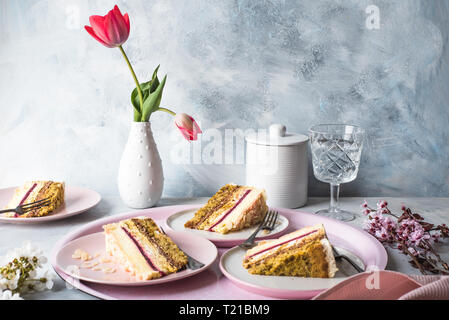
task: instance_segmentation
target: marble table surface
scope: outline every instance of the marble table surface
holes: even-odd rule
[[[51,222],[45,224],[27,225],[0,224],[0,257],[9,249],[20,246],[23,241],[30,241],[42,248],[48,257],[54,244],[63,236],[89,222],[107,216],[133,211],[124,205],[118,196],[103,196],[102,201],[94,208],[82,214],[62,220]],[[428,222],[449,224],[449,198],[381,198],[388,201],[391,209],[398,212],[403,203],[424,216]],[[85,293],[66,285],[56,274],[53,290],[26,295],[25,299],[97,299]],[[365,218],[361,211],[360,205],[365,198],[373,207],[380,198],[374,198],[347,197],[340,200],[340,206],[345,209],[356,213],[357,217],[350,224],[360,226]],[[408,274],[419,274],[419,271],[411,267],[405,256],[394,250],[387,248],[388,256],[388,262],[387,269],[402,272]],[[186,199],[164,198],[159,202],[158,206],[162,206],[186,204],[201,204],[206,202],[207,198],[190,198]],[[314,212],[328,206],[329,198],[309,198],[307,205],[296,210],[307,212]],[[449,261],[449,251],[446,246],[443,250],[443,258]],[[220,272],[215,265],[214,271]]]

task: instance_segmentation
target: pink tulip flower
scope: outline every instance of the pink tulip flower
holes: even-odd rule
[[[189,141],[193,140],[197,140],[197,134],[203,133],[202,132],[195,120],[190,116],[184,113],[180,113],[175,115],[175,124],[181,132],[185,139]]]
[[[92,26],[85,26],[86,31],[93,37],[98,41],[105,46],[109,48],[119,47],[128,39],[130,31],[130,23],[129,19],[128,14],[122,15],[117,5],[115,5],[114,9],[110,10],[106,16],[102,16],[94,15],[90,16],[89,21]]]

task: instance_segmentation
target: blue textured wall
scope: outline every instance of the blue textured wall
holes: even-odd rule
[[[236,158],[236,164],[210,164],[211,140],[218,145],[225,128],[263,128],[274,122],[284,123],[289,131],[305,133],[312,124],[323,122],[345,122],[359,124],[367,129],[368,134],[358,179],[342,188],[345,195],[448,196],[449,174],[449,111],[449,57],[448,52],[449,2],[442,0],[301,1],[235,0],[168,0],[146,1],[117,1],[123,12],[128,12],[131,20],[131,35],[125,47],[142,82],[158,63],[169,76],[162,104],[193,115],[206,133],[202,141],[191,144],[194,153],[205,156],[194,164],[182,163],[176,151],[188,151],[189,144],[181,139],[167,114],[156,114],[152,117],[153,127],[164,164],[166,180],[165,196],[210,195],[221,184],[231,181],[244,182],[243,167]],[[63,179],[72,184],[89,186],[105,194],[116,193],[116,174],[121,153],[127,137],[131,115],[129,96],[134,84],[118,50],[105,48],[94,41],[83,29],[90,14],[105,14],[116,1],[0,0],[0,187],[14,185],[35,177]],[[380,29],[367,29],[365,9],[372,3],[380,8]],[[310,195],[328,195],[328,186],[310,179]],[[224,147],[222,157],[228,157],[231,149]],[[216,162],[220,156],[215,149]]]

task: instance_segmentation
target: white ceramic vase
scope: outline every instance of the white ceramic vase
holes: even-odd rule
[[[120,162],[118,177],[118,186],[120,195],[123,202],[128,206],[132,208],[148,208],[153,206],[160,200],[162,193],[164,180],[161,159],[151,130],[151,126],[150,122],[132,122],[130,133]]]

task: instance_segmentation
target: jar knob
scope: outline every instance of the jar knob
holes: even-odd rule
[[[280,137],[284,137],[286,133],[286,128],[284,125],[280,124],[271,124],[269,128],[269,133],[270,137],[275,138]]]

